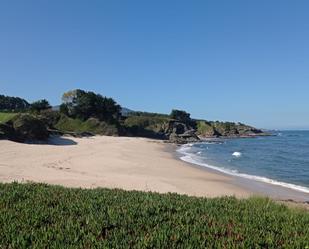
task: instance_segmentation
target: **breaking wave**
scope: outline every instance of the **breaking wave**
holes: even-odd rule
[[[238,170],[233,170],[223,167],[219,167],[205,163],[202,158],[206,158],[201,156],[201,153],[193,153],[191,152],[193,145],[194,144],[187,144],[182,146],[176,151],[181,154],[180,159],[186,162],[204,167],[221,172],[222,173],[230,175],[244,178],[257,181],[266,183],[278,186],[280,186],[295,190],[306,193],[309,193],[309,188],[290,183],[283,182],[279,181],[269,178],[261,176],[247,174],[236,171]],[[238,157],[242,155],[239,151],[238,151],[237,156]],[[232,154],[235,156],[237,155],[234,155],[236,152]]]

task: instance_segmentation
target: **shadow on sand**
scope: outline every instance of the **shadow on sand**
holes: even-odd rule
[[[46,142],[40,141],[32,141],[24,142],[27,144],[42,145],[46,145],[63,146],[68,146],[77,145],[78,143],[71,139],[66,137],[58,136],[51,136]]]
[[[78,143],[73,140],[69,138],[65,137],[58,136],[54,136],[54,137],[49,138],[48,143],[50,145],[65,146],[74,145],[78,145],[76,144]]]

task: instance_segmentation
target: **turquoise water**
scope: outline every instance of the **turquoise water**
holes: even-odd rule
[[[217,170],[231,175],[235,175],[246,178],[283,186],[309,194],[309,131],[284,131],[275,133],[277,136],[252,138],[230,139],[218,139],[214,141],[185,145],[178,150],[181,154],[181,159],[185,161]]]

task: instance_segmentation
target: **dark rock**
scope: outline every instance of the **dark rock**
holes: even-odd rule
[[[169,123],[168,128],[165,132],[167,137],[169,138],[169,142],[173,143],[182,144],[194,142],[196,142],[200,140],[196,134],[194,129],[189,125],[185,123],[182,123],[178,121],[171,120]]]
[[[0,139],[8,139],[13,140],[15,137],[15,132],[14,128],[13,128],[11,123],[0,123]]]
[[[13,140],[21,142],[23,142],[27,140],[41,140],[43,141],[48,139],[49,135],[49,133],[44,123],[39,119],[29,114],[20,114],[12,119],[12,121],[13,127],[15,132]]]
[[[185,124],[181,123],[175,123],[173,129],[172,133],[179,134],[183,134],[186,130],[187,128]]]
[[[179,144],[184,144],[188,143],[197,142],[201,140],[194,134],[195,135],[183,134],[178,135],[173,133],[172,133],[169,138],[169,142]]]
[[[192,127],[189,125],[188,124],[173,120],[170,120],[164,132],[169,136],[169,135],[173,133],[176,134],[182,134],[189,130],[192,130]]]
[[[89,132],[82,132],[80,133],[81,137],[90,137],[95,136],[93,133]]]
[[[259,136],[265,134],[260,130],[255,128],[241,123],[225,122],[220,122],[218,121],[214,122],[202,120],[198,120],[198,126],[197,133],[202,137],[246,137]]]

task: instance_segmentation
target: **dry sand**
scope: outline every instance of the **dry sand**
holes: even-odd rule
[[[74,187],[83,187],[87,188],[102,187],[159,192],[161,193],[172,192],[197,196],[205,196],[210,197],[232,195],[239,197],[248,197],[251,193],[247,190],[235,185],[231,177],[209,172],[198,168],[192,167],[185,163],[174,158],[172,153],[165,150],[170,146],[154,140],[139,138],[97,136],[89,138],[74,138],[56,137],[51,139],[49,144],[24,144],[7,141],[0,141],[0,182],[7,182],[17,181],[21,182],[32,181]]]

